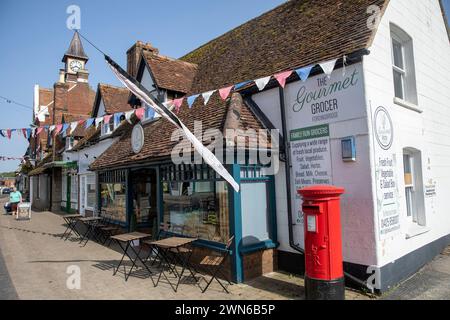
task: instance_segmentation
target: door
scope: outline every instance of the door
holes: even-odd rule
[[[85,215],[86,197],[86,176],[79,176],[81,177],[80,182],[80,204],[79,206],[80,210],[80,214],[84,216]]]

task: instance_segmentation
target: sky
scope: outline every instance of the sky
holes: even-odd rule
[[[75,4],[81,8],[81,33],[120,64],[126,68],[126,51],[138,40],[149,42],[160,50],[161,54],[176,58],[180,57],[237,26],[285,2],[285,0],[167,0],[163,1],[145,0],[90,0],[41,0],[37,1],[15,0],[0,0],[0,95],[30,107],[33,105],[33,88],[35,84],[51,89],[58,78],[59,69],[63,67],[61,60],[69,45],[73,32],[67,28],[66,21],[69,15],[66,11],[69,6]],[[83,40],[83,46],[89,58],[87,68],[90,73],[90,85],[95,89],[98,82],[120,85],[105,63],[101,54]],[[32,120],[32,109],[7,103],[0,99],[0,129],[29,127]],[[0,137],[0,156],[19,157],[25,153],[28,141],[17,136],[10,140]],[[20,161],[0,161],[0,172],[16,170]],[[450,16],[450,0],[443,0],[448,16]]]

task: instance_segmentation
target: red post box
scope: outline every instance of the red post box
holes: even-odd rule
[[[297,190],[303,199],[303,204],[302,209],[304,216],[305,252],[305,282],[306,298],[309,300],[341,300],[345,299],[345,286],[343,268],[340,211],[340,196],[344,193],[344,189],[331,186],[315,186]]]

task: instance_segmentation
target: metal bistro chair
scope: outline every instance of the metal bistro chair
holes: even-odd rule
[[[222,251],[215,254],[209,255],[204,257],[199,264],[201,268],[205,270],[209,274],[211,275],[211,279],[207,283],[206,287],[203,289],[201,289],[203,294],[206,291],[213,281],[214,279],[219,283],[226,293],[230,293],[227,288],[219,279],[218,276],[222,276],[228,283],[229,286],[231,283],[228,279],[224,273],[223,269],[224,267],[224,263],[231,253],[230,249],[234,239],[234,235],[227,241],[226,248]]]
[[[108,242],[107,246],[109,247],[111,245],[112,241],[111,236],[116,235],[121,230],[120,226],[115,223],[115,221],[113,217],[113,215],[107,214],[106,211],[102,210],[101,217],[103,218],[97,226],[96,226],[99,234],[100,234],[103,239],[102,244],[105,245],[107,241]]]

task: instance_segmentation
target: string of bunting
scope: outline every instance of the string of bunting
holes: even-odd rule
[[[185,100],[190,109],[200,96],[203,98],[203,104],[206,106],[213,94],[217,92],[223,100],[227,99],[233,90],[237,91],[253,82],[257,87],[259,91],[264,90],[272,78],[276,79],[279,85],[284,88],[287,80],[291,75],[295,73],[301,81],[305,82],[309,77],[312,70],[316,65],[320,66],[324,73],[330,78],[338,59],[335,59],[323,62],[296,69],[291,69],[272,75],[252,80],[246,81],[226,87],[188,96],[186,96],[163,103],[166,107],[174,107],[178,114]],[[87,119],[69,123],[64,123],[53,125],[48,125],[31,128],[9,129],[0,129],[0,137],[11,139],[14,133],[28,140],[39,135],[43,132],[57,134],[67,134],[67,129],[70,135],[78,126],[82,126],[86,129],[94,125],[98,128],[101,123],[110,123],[111,117],[115,123],[120,123],[120,118],[125,115],[125,120],[129,121],[134,113],[136,117],[142,120],[146,113],[148,112],[151,119],[155,114],[152,108],[143,107],[138,109],[126,112],[121,112],[101,117]],[[344,57],[344,67],[345,65],[345,55]]]
[[[22,161],[26,158],[22,157],[12,157],[4,156],[0,156],[0,161],[18,161],[16,160]]]

